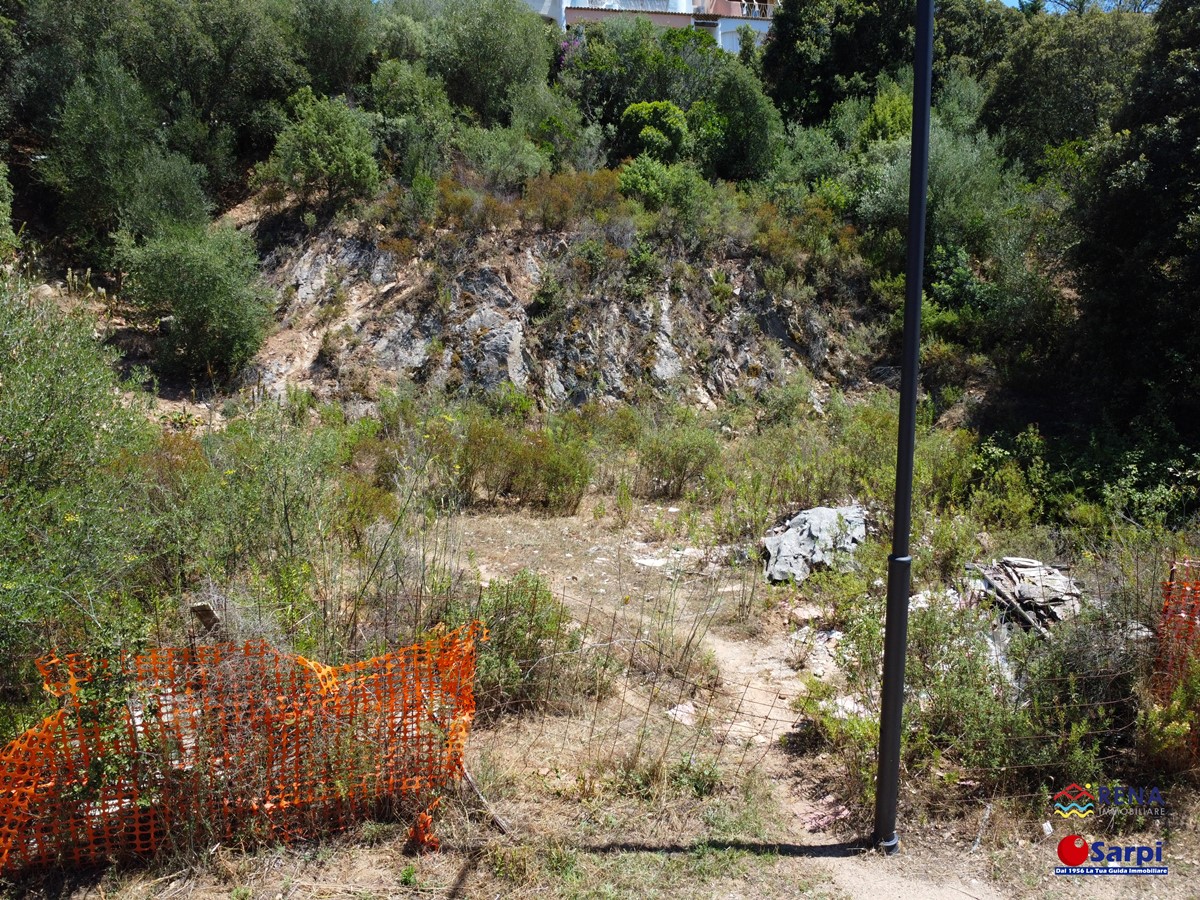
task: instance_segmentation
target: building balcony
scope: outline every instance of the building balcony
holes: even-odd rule
[[[775,3],[761,2],[753,2],[753,0],[701,0],[696,4],[695,11],[698,14],[714,15],[725,18],[755,18],[768,19],[772,18],[775,7]]]

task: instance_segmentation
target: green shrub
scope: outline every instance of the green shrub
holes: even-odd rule
[[[912,99],[894,82],[888,81],[884,87],[877,93],[867,116],[862,123],[859,130],[859,144],[864,147],[876,141],[892,141],[906,138],[911,134],[912,124]]]
[[[68,89],[41,172],[43,178],[62,197],[62,211],[69,227],[82,241],[96,245],[103,242],[116,227],[119,211],[136,186],[136,174],[147,147],[154,145],[155,111],[137,81],[110,56],[102,55],[92,76],[80,76]]]
[[[135,176],[136,186],[119,211],[118,218],[121,234],[137,238],[157,236],[172,228],[180,226],[201,226],[207,223],[211,207],[200,185],[205,175],[203,167],[189,162],[182,155],[150,148],[141,161]]]
[[[374,43],[374,5],[372,0],[297,0],[295,7],[296,30],[300,43],[303,62],[312,78],[312,84],[319,92],[334,93],[348,89],[366,62]]]
[[[8,171],[5,163],[0,160],[0,259],[13,251],[18,243],[12,227],[12,189],[8,179]]]
[[[380,58],[386,61],[393,59],[410,62],[420,61],[426,57],[431,43],[429,31],[425,23],[417,20],[411,15],[399,11],[393,6],[383,12],[383,18],[379,27],[376,45]]]
[[[638,459],[639,484],[644,495],[676,499],[720,457],[721,449],[718,439],[711,430],[700,425],[687,423],[659,429],[648,435],[639,448]]]
[[[1104,663],[1104,654],[1118,646],[1110,633],[1088,635],[1091,624],[1063,624],[1052,642],[1019,631],[1011,636],[1001,658],[991,647],[992,611],[964,607],[936,594],[910,614],[907,688],[913,700],[906,705],[903,757],[910,779],[926,778],[944,790],[991,796],[998,790],[1026,790],[1029,783],[1058,783],[1082,777],[1094,782],[1104,776],[1104,760],[1129,724],[1114,720],[1113,711],[1127,706],[1126,720],[1134,713],[1127,703],[1130,671],[1119,650]],[[804,704],[825,739],[850,761],[848,785],[863,802],[869,801],[876,730],[855,725],[876,722],[882,639],[882,597],[875,593],[842,606],[845,636],[835,652],[853,698],[864,709],[861,715],[841,710],[828,699]]]
[[[482,408],[474,407],[466,411],[462,442],[457,452],[455,465],[460,496],[469,503],[482,490],[486,502],[493,503],[502,497],[516,497],[522,504],[552,515],[574,515],[590,482],[593,467],[582,440],[565,429],[528,429],[515,427]]]
[[[270,158],[258,168],[256,176],[260,183],[279,183],[297,192],[302,202],[308,204],[318,195],[331,205],[374,194],[380,184],[380,174],[373,155],[374,145],[364,114],[351,109],[342,99],[319,98],[306,86],[290,98],[293,118],[280,134]]]
[[[68,91],[40,174],[61,197],[63,218],[72,234],[91,254],[103,253],[111,245],[111,236],[120,227],[136,238],[154,234],[173,222],[196,224],[207,220],[208,206],[200,186],[204,170],[161,148],[157,132],[158,114],[137,81],[108,54],[101,55],[92,74],[78,78]]]
[[[412,180],[419,171],[437,175],[443,169],[453,128],[453,111],[441,80],[425,73],[423,66],[389,59],[380,66],[371,81],[371,103],[380,116],[374,124],[374,130],[387,154],[391,155],[396,172],[405,180]]]
[[[640,201],[647,209],[657,210],[667,201],[669,168],[649,154],[642,154],[621,169],[619,175],[620,191],[626,196]]]
[[[622,114],[620,124],[620,145],[625,155],[638,156],[645,153],[665,163],[674,162],[680,155],[688,139],[688,123],[684,112],[674,104],[667,101],[652,101],[630,104]]]
[[[549,171],[550,165],[548,158],[517,128],[501,128],[487,129],[469,126],[459,130],[456,142],[467,162],[484,180],[488,186],[496,190],[513,191],[529,180]]]
[[[578,441],[553,431],[540,433],[527,432],[522,442],[517,472],[514,482],[514,491],[526,503],[551,515],[572,515],[576,513],[589,484],[593,468],[585,447]]]
[[[975,468],[977,484],[972,497],[972,512],[984,524],[1018,528],[1027,525],[1041,512],[1040,500],[1031,489],[1021,465],[1011,452],[998,445],[993,439],[989,438],[980,446]]]
[[[95,322],[81,315],[64,316],[53,304],[33,300],[18,282],[0,277],[0,461],[0,489],[5,513],[0,517],[0,593],[5,611],[0,631],[0,742],[11,736],[8,713],[38,701],[40,681],[32,667],[33,657],[60,650],[131,646],[144,639],[148,625],[143,591],[152,577],[145,553],[151,526],[135,474],[127,462],[153,443],[139,394],[124,394],[114,371],[114,357],[93,338]]]
[[[529,82],[516,87],[510,94],[511,122],[512,127],[523,132],[550,158],[556,171],[572,169],[588,172],[595,171],[605,160],[600,148],[600,129],[596,126],[585,126],[581,112],[570,99],[560,92],[554,91],[541,82]]]
[[[1007,213],[1016,203],[1016,182],[1013,173],[1007,170],[994,142],[986,133],[958,134],[935,121],[931,129],[928,247],[962,248],[974,259],[986,259],[1003,249],[999,242],[1011,226]],[[867,186],[858,201],[858,213],[864,223],[881,235],[893,228],[902,232],[906,226],[909,164],[907,142],[900,140],[873,145],[872,160],[863,176]],[[899,271],[901,261],[893,255],[887,262]]]
[[[1200,708],[1200,660],[1193,658],[1188,669],[1181,676],[1165,702],[1153,697],[1144,697],[1138,716],[1137,730],[1139,751],[1155,770],[1173,776],[1194,768],[1195,760],[1194,748],[1197,744],[1197,712]]]
[[[773,164],[783,129],[779,114],[771,100],[764,94],[760,80],[745,66],[734,60],[725,60],[713,89],[713,104],[722,126],[722,139],[712,153],[712,174],[730,180],[757,179],[766,176]]]
[[[570,617],[563,603],[554,597],[545,581],[534,573],[522,570],[510,581],[493,581],[482,593],[477,604],[458,602],[451,604],[444,617],[451,627],[479,617],[489,628],[489,640],[478,647],[475,693],[478,715],[485,720],[538,707],[549,708],[569,706],[575,694],[590,687],[584,657],[580,652],[582,633],[570,629]]]
[[[233,374],[257,352],[264,336],[269,313],[265,292],[260,285],[255,251],[252,240],[232,227],[223,226],[206,229],[178,229],[152,239],[140,246],[128,248],[124,254],[129,272],[129,294],[134,303],[153,316],[171,317],[160,348],[159,359],[165,369],[221,377]]]

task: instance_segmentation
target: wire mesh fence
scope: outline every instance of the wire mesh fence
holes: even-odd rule
[[[850,775],[820,791],[855,809],[869,793],[877,716],[878,662],[861,648],[876,646],[868,597],[853,597],[854,621],[837,605],[820,604],[809,625],[761,626],[769,608],[797,599],[794,590],[764,600],[755,568],[706,574],[704,560],[649,578],[623,571],[604,589],[552,590],[532,576],[497,582],[469,596],[380,594],[364,621],[390,645],[445,622],[486,621],[491,635],[483,645],[478,624],[382,657],[330,669],[262,643],[150,652],[108,667],[75,656],[42,662],[47,685],[64,707],[0,754],[0,872],[57,860],[76,862],[150,853],[204,835],[297,838],[345,826],[398,798],[426,798],[490,755],[525,775],[553,769],[580,798],[615,789],[633,796],[654,797],[675,779],[730,785],[756,771],[786,743],[797,753],[833,748],[823,765]],[[1084,758],[1116,778],[1137,769],[1145,685],[1163,702],[1182,684],[1200,652],[1200,584],[1187,563],[1165,583],[1157,547],[1130,578],[1127,571],[1082,565],[1072,573],[1086,588],[1081,612],[1041,633],[1002,621],[1002,612],[961,596],[953,604],[914,605],[905,778],[913,801],[933,777],[948,810],[1005,797],[1044,805],[1050,790],[1088,776],[1075,768]],[[1198,764],[1193,734],[1188,764]]]

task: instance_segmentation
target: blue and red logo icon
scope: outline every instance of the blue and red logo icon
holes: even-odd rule
[[[1088,790],[1076,784],[1072,783],[1052,797],[1055,814],[1064,818],[1076,817],[1084,818],[1093,814],[1096,797]]]

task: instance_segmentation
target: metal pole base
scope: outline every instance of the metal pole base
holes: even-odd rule
[[[899,850],[899,838],[897,833],[893,833],[890,839],[886,840],[880,840],[876,846],[885,856],[892,856],[898,854]]]

